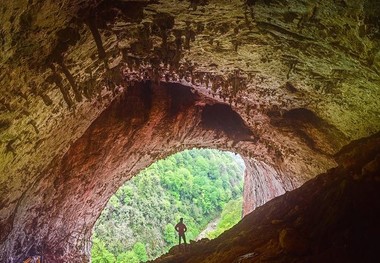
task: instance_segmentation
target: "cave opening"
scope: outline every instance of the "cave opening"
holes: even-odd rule
[[[224,102],[219,98],[211,98],[189,86],[178,83],[155,83],[146,81],[135,83],[112,100],[109,106],[97,117],[80,137],[72,143],[61,159],[54,159],[35,185],[23,198],[20,204],[22,208],[14,219],[15,224],[31,226],[38,225],[37,229],[26,227],[25,234],[19,235],[15,229],[10,228],[11,234],[7,237],[18,236],[9,243],[9,253],[15,253],[14,258],[21,258],[35,251],[54,262],[76,262],[79,256],[88,261],[91,257],[91,237],[93,226],[109,199],[122,184],[156,161],[186,149],[199,148],[218,149],[240,154],[246,166],[244,177],[243,202],[243,215],[246,215],[273,198],[295,188],[315,172],[313,168],[314,163],[304,165],[294,155],[291,166],[285,163],[279,145],[286,145],[286,142],[271,142],[268,137],[274,134],[262,134],[252,131],[242,113],[237,112],[233,106]],[[42,217],[34,218],[35,211],[46,211]],[[300,148],[300,152],[307,153],[308,148]],[[38,236],[37,240],[28,239],[29,236]],[[294,176],[302,173],[302,177]],[[44,192],[42,196],[37,193]]]
[[[243,216],[243,188],[245,168],[244,160],[240,155],[231,152],[212,149],[193,148],[179,152],[157,161],[126,182],[112,195],[93,228],[91,257],[93,262],[144,262],[158,257],[178,245],[178,236],[175,231],[175,225],[182,217],[187,227],[186,237],[187,243],[200,240],[204,238],[211,239],[215,238],[239,222]]]
[[[286,189],[293,189],[296,185],[285,177],[286,170],[270,158],[264,159],[263,145],[247,126],[245,121],[229,104],[209,98],[189,87],[178,83],[167,83],[137,82],[117,98],[88,130],[83,141],[78,143],[78,152],[73,148],[73,153],[81,153],[82,149],[91,150],[86,154],[91,157],[101,149],[107,149],[105,152],[108,157],[103,159],[103,164],[99,167],[102,175],[95,183],[100,186],[97,190],[91,189],[92,193],[99,196],[100,202],[96,201],[97,205],[95,217],[91,218],[94,225],[97,218],[112,217],[113,214],[118,214],[116,207],[126,203],[126,194],[124,190],[117,190],[125,181],[137,179],[136,175],[146,167],[163,158],[173,158],[172,153],[186,153],[187,149],[199,148],[206,149],[217,149],[230,152],[230,155],[239,154],[240,163],[244,163],[244,182],[240,187],[240,216],[244,216],[273,198],[284,193]],[[107,248],[113,241],[101,241],[97,238],[91,250],[96,250],[101,261],[103,256],[123,260],[127,257],[133,258],[137,254],[134,250],[145,250],[150,259],[156,257],[167,251],[170,246],[176,244],[176,238],[173,239],[173,227],[180,217],[184,217],[191,229],[199,229],[188,235],[187,240],[197,240],[202,229],[217,218],[216,212],[223,213],[222,205],[210,202],[211,211],[205,216],[201,216],[198,222],[192,217],[167,209],[177,204],[165,203],[167,220],[159,220],[156,224],[150,223],[160,217],[149,216],[140,211],[135,213],[136,218],[141,218],[142,233],[150,240],[153,234],[145,229],[144,224],[150,224],[151,231],[159,233],[166,230],[166,239],[161,240],[162,246],[155,244],[149,244],[130,238],[136,236],[126,222],[122,220],[125,231],[114,230],[109,236],[111,239],[119,236],[121,240],[112,248]],[[144,188],[161,179],[151,174],[152,179],[140,184],[146,199],[152,198],[151,189]],[[219,191],[211,190],[205,194],[218,200]],[[176,192],[179,196],[190,194],[177,186],[171,186],[178,188]],[[173,181],[185,178],[181,175],[171,174]],[[145,201],[139,205],[145,207],[154,207],[151,203]],[[108,215],[100,214],[104,207],[111,211]],[[104,229],[110,230],[115,224],[109,223]],[[206,178],[213,177],[213,173],[209,172],[204,174]],[[132,214],[130,209],[123,212],[124,216]],[[95,167],[99,164],[90,159],[90,163]],[[129,198],[132,203],[140,198]],[[156,252],[152,252],[153,247],[159,247]],[[162,195],[155,199],[162,201]],[[186,201],[191,205],[194,199]],[[208,166],[201,162],[199,166]],[[203,182],[204,187],[210,185]],[[164,206],[159,212],[165,211]],[[219,208],[212,211],[211,207]],[[222,201],[227,205],[227,199]],[[91,259],[96,262],[94,255]],[[181,202],[179,197],[176,202]],[[116,192],[116,196],[110,197]]]

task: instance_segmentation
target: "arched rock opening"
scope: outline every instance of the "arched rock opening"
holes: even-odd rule
[[[295,187],[319,170],[302,161],[303,156],[293,155],[294,161],[288,164],[285,160],[280,158],[264,142],[230,105],[209,98],[191,88],[178,84],[161,83],[160,85],[148,81],[137,83],[118,96],[110,105],[90,126],[82,136],[72,144],[64,156],[53,160],[45,171],[40,173],[34,184],[23,193],[7,222],[3,238],[2,257],[16,261],[32,251],[36,251],[44,255],[47,260],[57,262],[81,262],[89,258],[89,242],[92,227],[110,196],[127,180],[155,161],[181,150],[196,147],[200,148],[205,147],[232,151],[238,153],[243,157],[248,168],[245,177],[244,201],[246,213],[267,200]],[[313,163],[325,168],[330,162],[328,158],[321,157],[319,163]],[[308,147],[293,145],[303,151],[312,151]],[[308,170],[309,174],[299,174]]]
[[[150,259],[154,259],[175,248],[178,242],[174,226],[183,218],[187,226],[186,239],[189,244],[204,238],[213,239],[242,219],[243,184],[245,167],[244,161],[240,155],[231,152],[205,148],[195,148],[175,153],[150,165],[122,185],[110,198],[94,226],[92,234],[92,242],[91,257],[93,262],[105,260],[112,261],[113,255],[116,261],[123,261],[129,254],[129,260],[135,256],[144,261],[145,255]],[[135,247],[140,246],[144,248],[140,250]]]

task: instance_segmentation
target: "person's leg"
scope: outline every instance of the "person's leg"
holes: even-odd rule
[[[185,246],[185,251],[187,249],[187,245],[186,238],[185,234],[183,234],[183,238]]]

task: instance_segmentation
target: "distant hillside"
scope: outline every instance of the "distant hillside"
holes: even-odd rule
[[[228,152],[206,149],[193,149],[178,153],[155,163],[130,180],[113,195],[94,227],[92,254],[92,263],[123,262],[136,263],[155,258],[164,253],[178,242],[174,227],[182,216],[188,228],[187,239],[194,240],[209,222],[222,214],[222,218],[216,230],[210,234],[213,238],[240,219],[241,211],[241,200],[243,185],[244,163],[240,156]]]

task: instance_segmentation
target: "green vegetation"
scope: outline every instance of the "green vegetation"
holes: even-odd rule
[[[222,214],[217,229],[209,234],[210,237],[215,237],[239,221],[241,217],[241,200],[243,185],[243,179],[244,163],[240,157],[232,153],[206,149],[193,149],[178,153],[155,163],[130,180],[113,195],[95,225],[93,235],[92,262],[97,263],[120,262],[143,262],[161,255],[178,242],[174,226],[182,216],[188,229],[187,240],[194,240],[210,221],[218,217]]]
[[[213,239],[217,237],[224,232],[239,222],[242,216],[242,198],[237,199],[229,201],[225,206],[222,212],[220,221],[218,222],[217,227],[215,230],[208,233],[207,236],[209,239]]]

